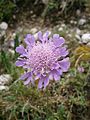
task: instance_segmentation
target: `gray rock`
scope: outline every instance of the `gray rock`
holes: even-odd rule
[[[2,22],[0,25],[0,29],[3,30],[7,30],[8,26],[9,25],[5,22]]]
[[[77,28],[76,31],[76,33],[77,35],[81,35],[81,30]]]
[[[83,43],[87,43],[90,42],[90,33],[86,33],[82,35],[81,40]]]
[[[61,27],[57,30],[59,31],[63,31],[63,28]]]
[[[90,48],[90,42],[86,44],[88,45],[86,46],[89,46]]]
[[[77,34],[75,35],[76,39],[81,41],[81,37]]]
[[[21,33],[23,30],[23,28],[22,27],[18,27],[16,31],[17,33]]]
[[[2,38],[5,37],[6,33],[5,31],[0,31],[0,40],[4,39]]]
[[[42,0],[42,1],[46,6],[48,4],[49,0]]]
[[[29,31],[33,34],[34,34],[38,31],[37,28],[33,28]]]
[[[86,23],[86,19],[81,18],[78,22],[79,25],[81,26],[85,24]]]
[[[78,8],[76,11],[76,15],[79,16],[81,15],[81,12]]]
[[[0,76],[0,86],[7,84],[12,80],[12,77],[8,74],[3,74],[1,75]]]
[[[66,26],[63,22],[61,25],[61,27],[66,28]]]
[[[9,89],[8,86],[2,86],[4,85],[0,86],[0,91],[4,90],[8,90]]]
[[[11,49],[8,49],[8,50],[13,56],[15,53],[15,51]]]

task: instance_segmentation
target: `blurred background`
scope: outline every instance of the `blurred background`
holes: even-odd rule
[[[0,120],[90,120],[90,0],[0,0]],[[38,91],[36,88],[27,87],[23,86],[22,81],[17,80],[24,71],[22,69],[15,66],[15,62],[18,56],[15,50],[19,44],[24,44],[24,39],[27,33],[33,34],[37,40],[37,32],[42,31],[43,33],[48,30],[52,34],[56,33],[65,38],[66,43],[69,50],[69,54],[71,65],[69,72],[64,75],[59,83],[50,84],[45,92]],[[81,67],[84,70],[77,69]]]

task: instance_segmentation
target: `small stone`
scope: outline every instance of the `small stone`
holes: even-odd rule
[[[0,75],[0,85],[4,85],[9,83],[12,79],[12,77],[8,74],[4,74]]]
[[[2,22],[0,25],[0,29],[2,30],[6,30],[8,28],[8,24],[6,22]]]
[[[37,28],[33,28],[29,31],[33,34],[34,34],[38,31]]]
[[[77,21],[74,21],[75,26],[77,23]]]
[[[76,34],[81,35],[81,30],[77,28],[76,30]]]
[[[0,38],[4,36],[5,36],[6,32],[3,30],[2,32],[1,30],[0,37]]]
[[[23,31],[23,28],[22,27],[18,27],[17,30],[18,33]]]
[[[79,16],[80,16],[81,11],[78,9],[76,11],[76,15]]]
[[[68,34],[68,37],[72,37],[72,35],[70,34]]]
[[[6,86],[2,86],[4,85],[0,86],[0,91],[2,90],[6,90],[10,89]]]
[[[14,41],[12,39],[10,42],[10,47],[14,48]]]
[[[33,11],[30,11],[31,14],[33,14]]]
[[[80,36],[77,34],[75,35],[76,39],[81,40]]]
[[[48,4],[49,0],[42,0],[42,1],[46,6]]]
[[[83,18],[79,20],[78,23],[78,24],[82,26],[83,25],[86,23],[86,19],[83,19]]]
[[[57,30],[59,31],[63,31],[63,28],[61,27]]]
[[[90,42],[90,34],[88,33],[86,33],[82,35],[81,39],[83,43],[87,43]]]
[[[7,50],[13,55],[15,54],[15,51],[11,49]]]
[[[67,26],[64,24],[65,23],[61,24],[61,27],[65,28]]]
[[[69,22],[72,24],[75,22],[72,20]]]
[[[16,15],[13,15],[13,19],[16,20]]]
[[[16,36],[16,33],[13,33],[12,36],[13,40]]]
[[[90,48],[90,42],[86,44],[88,45],[86,46],[89,46]]]

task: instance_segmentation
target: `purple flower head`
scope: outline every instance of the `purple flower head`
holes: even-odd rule
[[[47,85],[48,85],[50,80],[54,80],[56,81],[60,80],[61,75],[62,77],[63,72],[67,72],[70,66],[69,57],[65,57],[68,55],[68,51],[64,45],[65,41],[63,37],[61,37],[57,34],[55,34],[51,37],[49,39],[49,32],[47,32],[43,35],[41,31],[39,32],[38,33],[38,39],[36,42],[34,36],[30,34],[27,35],[25,39],[26,47],[25,49],[21,44],[20,46],[16,48],[16,53],[17,51],[20,55],[17,61],[16,62],[16,66],[23,67],[24,70],[26,71],[24,75],[22,75],[20,79],[24,80],[24,84],[27,85],[30,83],[34,84],[34,83],[37,79],[38,83],[38,88],[43,88],[45,89]]]
[[[85,72],[84,71],[84,67],[80,66],[78,66],[77,70],[81,73]]]

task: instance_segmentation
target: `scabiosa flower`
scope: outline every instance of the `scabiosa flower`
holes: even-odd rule
[[[39,32],[38,33],[38,37],[37,42],[35,39],[33,35],[29,34],[28,33],[25,39],[26,47],[25,49],[23,45],[21,45],[16,48],[16,53],[17,51],[20,55],[17,61],[16,62],[16,66],[23,67],[25,70],[25,74],[21,76],[20,80],[24,80],[24,84],[27,85],[30,83],[34,84],[37,79],[38,83],[38,88],[43,88],[45,89],[47,85],[48,85],[50,80],[56,80],[54,81],[60,80],[61,75],[62,77],[63,72],[67,72],[70,66],[69,57],[65,57],[68,55],[68,51],[65,46],[64,44],[65,42],[64,38],[59,36],[58,34],[54,34],[52,38],[51,36],[49,39],[49,33],[48,31],[43,35],[41,31]]]

